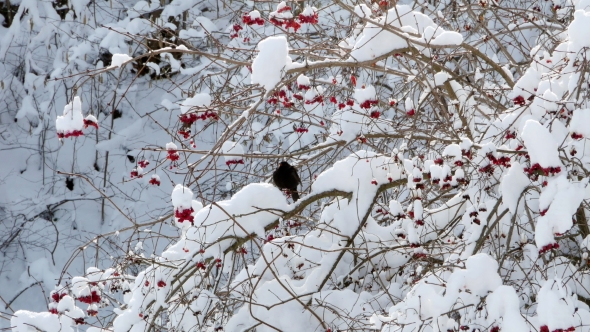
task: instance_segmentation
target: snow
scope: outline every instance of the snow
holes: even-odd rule
[[[535,241],[538,248],[540,249],[549,244],[554,243],[554,234],[563,234],[570,230],[573,225],[572,217],[576,212],[584,196],[585,189],[588,183],[588,177],[579,182],[572,182],[568,180],[566,175],[563,174],[553,179],[550,179],[548,185],[543,190],[539,199],[539,211],[546,211],[539,217],[535,234]]]
[[[567,32],[569,36],[569,38],[571,45],[569,46],[571,51],[590,46],[590,40],[589,42],[586,34],[590,25],[590,12],[580,9],[575,11],[574,15],[574,19],[571,23]]]
[[[411,7],[406,5],[397,5],[387,11],[386,15],[375,19],[376,23],[384,25],[389,25],[398,29],[403,27],[406,30],[410,29],[418,33],[425,33],[424,38],[432,45],[458,45],[462,43],[463,37],[459,33],[451,31],[445,31],[434,23],[431,18],[417,11],[412,11]],[[351,55],[351,59],[358,61],[363,61],[370,60],[397,49],[401,49],[408,46],[405,38],[398,34],[383,30],[373,23],[367,23],[362,32],[356,40]],[[361,17],[370,16],[371,10],[365,5],[355,6],[355,13]]]
[[[231,161],[243,160],[243,156],[244,152],[243,147],[237,142],[229,141],[225,141],[222,146],[222,150],[224,154],[224,158],[226,162]],[[230,155],[227,154],[232,154]]]
[[[165,150],[172,151],[177,151],[178,149],[177,145],[175,143],[171,142],[170,142],[168,143],[167,143],[165,147],[167,149]]]
[[[375,88],[371,85],[370,85],[363,88],[354,90],[354,97],[356,101],[360,104],[368,100],[376,100],[376,93]]]
[[[450,77],[448,73],[444,72],[439,72],[434,75],[434,82],[436,86],[440,86],[444,84]]]
[[[490,316],[490,319],[499,322],[498,326],[503,330],[526,331],[529,329],[524,319],[520,313],[520,302],[517,294],[513,287],[502,285],[495,289],[486,299],[486,307]]]
[[[565,330],[575,325],[575,315],[571,314],[575,312],[577,300],[571,296],[571,293],[559,278],[546,280],[539,292],[539,306],[537,310],[540,326],[547,325],[550,331],[561,329]]]
[[[366,17],[370,16],[372,12],[370,8],[366,5],[364,4],[360,4],[362,5],[357,5],[354,7],[354,11],[356,15],[357,15],[360,17]]]
[[[180,209],[188,209],[192,207],[192,203],[193,193],[190,189],[186,187],[181,184],[177,184],[171,194],[172,204],[175,208]]]
[[[431,46],[432,45],[438,45],[442,46],[447,45],[460,45],[463,41],[463,37],[460,33],[453,31],[442,31],[437,37],[430,41]]]
[[[111,68],[115,67],[119,67],[131,60],[133,58],[126,54],[113,54],[112,59],[111,65],[110,66]]]
[[[517,162],[514,162],[506,174],[502,177],[500,188],[501,186],[502,198],[503,202],[508,205],[508,207],[512,215],[516,215],[517,211],[517,206],[518,204],[524,189],[530,184],[530,180],[528,178],[524,173],[523,167]],[[522,201],[521,206],[522,208]]]
[[[570,133],[581,134],[585,138],[590,138],[590,129],[588,125],[590,122],[590,109],[576,109],[573,113],[570,123],[569,129]]]
[[[213,32],[218,31],[219,29],[216,25],[216,24],[206,17],[202,16],[198,16],[193,23],[193,26],[201,27],[203,28],[210,33]]]
[[[525,146],[530,156],[531,164],[537,163],[544,167],[562,167],[562,165],[557,151],[558,145],[547,128],[543,126],[537,121],[530,119],[525,122],[525,124],[521,135],[524,141]]]
[[[297,78],[297,85],[300,86],[308,87],[311,85],[309,77],[305,76],[304,74],[300,74]]]
[[[270,211],[274,209],[287,210],[287,201],[278,188],[270,184],[256,183],[247,186],[238,191],[230,200],[217,202],[216,205],[208,205],[195,214],[195,228],[191,228],[186,235],[187,240],[202,244],[203,247],[208,247],[207,252],[209,256],[219,257],[226,248],[232,243],[231,236],[241,237],[250,234],[256,234],[264,237],[264,227],[277,219],[276,215]],[[209,240],[214,241],[223,237],[231,237],[216,243],[214,246],[209,245],[201,240],[206,233]],[[265,197],[265,201],[260,201],[259,197]],[[268,209],[266,211],[259,209]]]
[[[203,107],[205,108],[211,106],[211,96],[207,93],[196,93],[193,97],[187,98],[180,106],[180,110],[182,114],[185,114],[191,110],[195,108]]]
[[[64,331],[65,332],[74,330],[67,325],[62,327],[58,316],[48,312],[36,313],[22,310],[18,310],[11,319],[11,325],[14,332],[35,332],[39,330],[50,332]]]
[[[462,154],[460,145],[456,144],[451,144],[447,146],[446,146],[442,154],[445,157],[451,157],[460,158],[460,157]]]
[[[301,13],[319,16],[319,24],[304,24],[297,32],[270,24],[269,18],[292,19],[302,8],[286,9],[288,3],[229,2],[217,8],[194,0],[138,1],[110,6],[108,2],[70,1],[70,6],[56,11],[51,2],[20,0],[10,28],[0,27],[0,156],[6,161],[0,171],[0,206],[3,241],[0,297],[13,300],[0,327],[19,331],[145,331],[159,310],[163,329],[261,330],[306,331],[378,329],[382,332],[479,330],[524,331],[584,329],[590,321],[589,308],[576,297],[589,298],[588,247],[577,213],[590,197],[586,172],[590,158],[585,66],[589,0],[539,2],[534,10],[516,3],[487,3],[528,19],[525,23],[483,10],[482,19],[495,38],[487,40],[466,25],[473,19],[468,12],[453,12],[446,2],[357,5],[352,12],[338,3],[321,0]],[[173,29],[180,37],[165,38],[180,50],[196,50],[200,55],[173,53],[169,43],[147,63],[149,75],[137,75],[136,68],[115,69],[148,51],[139,41],[158,34],[158,26]],[[278,160],[293,160],[301,177],[301,200],[295,203],[269,182]],[[219,117],[189,124],[177,120],[181,114],[208,111]],[[105,302],[82,305],[80,297],[95,293]],[[240,19],[248,12],[264,24],[247,25]],[[444,31],[451,13],[456,20],[455,31]],[[190,130],[190,142],[177,136],[180,129]],[[284,94],[275,105],[268,102],[275,92]],[[129,178],[131,169],[145,175],[143,179]],[[72,318],[85,318],[85,326],[76,326]],[[54,134],[79,138],[56,141]],[[138,261],[130,271],[119,264]],[[480,52],[471,53],[459,44],[468,44]],[[455,52],[473,63],[456,61]],[[386,32],[371,21],[390,26]],[[351,98],[355,105],[338,106]],[[115,53],[112,67],[104,66]],[[84,176],[68,178],[60,172]]]
[[[283,36],[277,36],[273,37],[269,37],[261,41],[257,47],[259,51],[252,63],[252,67],[251,84],[260,84],[268,91],[273,89],[280,81],[287,66],[291,64],[291,58],[289,57],[288,44],[287,39]]]
[[[57,116],[56,121],[56,130],[58,134],[63,134],[67,137],[69,133],[70,134],[74,134],[81,131],[84,125],[84,121],[82,113],[82,106],[81,102],[80,97],[76,96],[73,101],[67,104],[64,108],[62,116]]]

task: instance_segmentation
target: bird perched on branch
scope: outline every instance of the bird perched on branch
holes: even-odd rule
[[[278,188],[282,190],[287,189],[295,202],[299,199],[299,193],[297,192],[297,188],[301,181],[299,176],[295,167],[291,166],[288,162],[282,161],[277,169],[273,173],[273,181]]]

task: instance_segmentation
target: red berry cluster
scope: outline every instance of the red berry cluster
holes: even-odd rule
[[[130,173],[130,177],[133,178],[142,178],[143,176],[143,174],[139,174],[138,170],[137,169],[133,169]]]
[[[87,127],[91,126],[95,127],[97,130],[98,128],[98,124],[95,122],[89,119],[84,119],[84,128],[89,128]]]
[[[360,108],[368,109],[378,104],[378,101],[376,100],[366,100],[358,106],[362,107]]]
[[[269,100],[268,98],[267,103],[274,105],[276,105],[282,98],[282,103],[284,107],[290,107],[294,106],[294,102],[293,102],[288,99],[287,92],[284,90],[280,90],[278,91],[273,93],[273,95]],[[292,96],[298,100],[302,100],[303,98],[301,95],[295,94]]]
[[[305,104],[322,103],[323,103],[323,96],[319,95],[317,95],[311,100],[307,100],[306,99]]]
[[[246,13],[242,16],[242,20],[244,24],[249,25],[253,25],[255,24],[260,25],[264,25],[264,20],[260,17],[253,19],[251,17],[248,13]]]
[[[199,269],[206,270],[206,266],[205,266],[204,262],[198,262],[196,266],[198,270]]]
[[[79,297],[78,298],[79,301],[87,304],[98,303],[100,302],[101,298],[96,289],[97,288],[93,288],[90,295],[87,295]]]
[[[230,38],[237,38],[238,36],[238,32],[244,28],[238,24],[234,24],[232,28],[233,32],[230,34]]]
[[[280,90],[273,93],[274,98],[275,97],[277,97],[285,99],[287,98],[287,92],[284,90]]]
[[[554,332],[573,332],[576,330],[573,326],[566,329],[556,329],[552,331]],[[549,329],[547,325],[544,325],[540,327],[540,332],[549,332]]]
[[[472,159],[472,153],[471,149],[466,149],[468,150],[462,149],[461,152],[462,156],[463,156],[470,160]]]
[[[194,216],[192,216],[193,211],[194,212],[193,208],[188,208],[190,209],[176,209],[175,212],[175,216],[178,220],[179,223],[183,223],[184,221],[188,221],[192,224],[194,221]]]
[[[317,24],[318,22],[318,14],[319,13],[315,12],[311,15],[309,15],[299,14],[299,17],[298,17],[301,24],[306,24],[304,23],[313,24]]]
[[[340,103],[338,104],[338,108],[341,109],[345,108],[348,104],[348,106],[353,106],[354,104],[354,100],[350,99],[345,103]]]
[[[559,166],[557,167],[549,167],[545,168],[541,167],[539,163],[535,163],[529,168],[524,168],[524,171],[530,175],[528,176],[538,175],[536,176],[540,175],[549,176],[549,174],[554,175],[561,172],[561,168]]]
[[[414,259],[419,260],[427,257],[428,256],[424,253],[414,253],[413,256]]]
[[[506,156],[503,156],[499,158],[497,158],[491,153],[489,153],[485,156],[495,165],[497,165],[505,167],[509,167],[511,166],[510,162],[510,158]]]
[[[519,95],[520,96],[515,97],[513,100],[514,104],[520,106],[525,105],[526,101],[525,101],[524,97]]]
[[[180,157],[176,150],[167,150],[168,156],[167,154],[167,159],[168,159],[174,162],[179,160]]]
[[[196,113],[191,113],[189,114],[185,114],[181,115],[180,120],[183,123],[187,125],[191,125],[195,122],[197,121],[198,117]]]
[[[153,177],[149,180],[149,184],[154,185],[160,186],[161,183],[157,178]]]
[[[59,139],[83,136],[83,132],[80,130],[72,130],[74,131],[66,132],[65,134],[62,132],[58,132],[57,135]]]
[[[299,127],[295,129],[295,132],[300,133],[307,133],[308,131],[308,129],[303,127]]]
[[[52,291],[50,294],[50,298],[54,301],[49,303],[48,308],[50,313],[54,314],[58,314],[57,305],[63,297],[67,295],[65,291],[61,293],[60,293],[56,291]]]
[[[477,211],[473,211],[469,213],[469,217],[472,218],[472,222],[478,225],[480,225],[480,220],[476,217],[478,216],[478,212]]]
[[[370,117],[372,118],[376,118],[375,119],[380,117],[381,113],[378,111],[373,111],[370,113]]]
[[[516,137],[516,132],[507,131],[506,136],[505,134],[505,139],[515,139]]]
[[[293,28],[296,33],[297,31],[301,26],[296,20],[292,19],[280,19],[273,17],[272,16],[269,20],[271,23],[277,26],[282,26],[286,29]]]
[[[479,168],[479,172],[489,175],[491,175],[493,174],[495,169],[492,164],[487,164],[486,166]]]
[[[87,310],[87,312],[88,316],[95,317],[98,315],[98,311],[93,308],[94,307],[89,307]]]
[[[180,121],[187,125],[191,125],[199,119],[204,121],[208,119],[218,120],[218,115],[214,112],[208,110],[198,116],[196,113],[184,114],[180,117]]]
[[[161,280],[157,282],[157,286],[161,288],[166,286],[166,282],[162,280]]]
[[[61,294],[55,291],[52,291],[50,295],[53,301],[57,303],[64,297],[68,294],[65,292],[61,293]]]
[[[241,158],[240,160],[227,160],[226,163],[227,166],[234,164],[244,164],[244,162]]]
[[[578,133],[572,133],[571,135],[572,139],[579,140],[583,138],[583,135]]]
[[[188,139],[190,137],[191,133],[191,131],[189,130],[180,129],[179,131],[178,129],[178,134],[182,136],[184,139]]]
[[[557,243],[552,243],[554,244],[549,244],[542,247],[539,251],[540,255],[541,254],[553,249],[557,249],[559,248],[559,244]]]
[[[414,116],[415,114],[415,109],[412,109],[406,112],[407,117],[408,116]]]

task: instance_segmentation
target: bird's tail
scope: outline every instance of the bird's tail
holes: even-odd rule
[[[295,203],[300,197],[299,196],[299,193],[295,190],[291,190],[291,195]]]

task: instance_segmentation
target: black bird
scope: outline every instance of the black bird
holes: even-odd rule
[[[298,185],[302,183],[295,167],[291,166],[288,162],[282,161],[277,169],[273,173],[273,180],[276,186],[281,190],[285,189],[289,190],[292,197],[295,202],[299,199],[299,195],[297,191]]]

